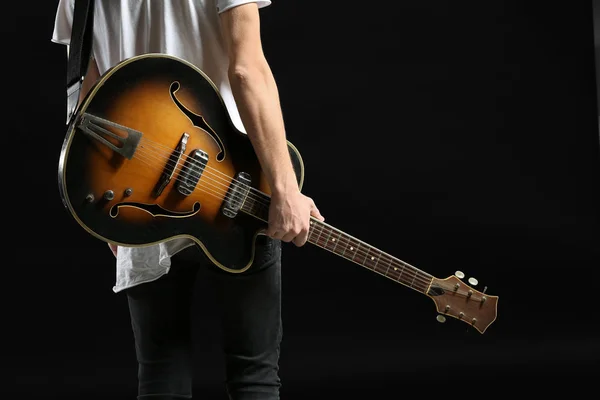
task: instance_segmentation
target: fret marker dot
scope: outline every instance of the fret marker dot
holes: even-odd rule
[[[399,269],[396,267],[394,267],[394,270],[397,271]]]
[[[332,238],[331,241],[335,241],[335,238]]]
[[[351,246],[350,249],[351,250],[355,249]]]
[[[374,257],[372,255],[371,260],[374,260]]]

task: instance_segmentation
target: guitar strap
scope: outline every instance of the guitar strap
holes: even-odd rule
[[[92,51],[93,33],[94,9],[94,0],[75,0],[74,5],[73,20],[67,67],[67,125],[68,125],[77,108],[82,82],[87,70]]]

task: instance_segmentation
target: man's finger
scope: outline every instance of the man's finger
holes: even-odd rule
[[[280,239],[285,242],[291,242],[295,239],[297,235],[292,232],[288,232],[287,234],[283,235]]]
[[[308,230],[302,232],[297,236],[294,238],[293,243],[298,247],[299,247],[303,246],[306,242],[308,238]]]
[[[111,243],[108,243],[108,245],[111,251],[116,258],[117,254],[118,246],[115,245]]]
[[[280,231],[272,230],[267,230],[266,235],[273,239],[281,239],[281,235],[282,236]]]
[[[318,208],[314,205],[312,206],[311,215],[315,217],[321,221],[324,221],[325,219],[320,212]]]

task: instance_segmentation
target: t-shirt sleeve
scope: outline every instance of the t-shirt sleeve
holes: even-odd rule
[[[55,22],[51,40],[53,42],[66,45],[70,45],[74,7],[73,0],[60,0],[57,9],[55,17]]]
[[[271,4],[271,0],[216,0],[217,10],[218,13],[221,13],[236,6],[248,3],[257,3],[258,8],[262,8],[267,6]]]

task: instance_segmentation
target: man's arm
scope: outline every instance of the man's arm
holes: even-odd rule
[[[98,67],[95,58],[91,57],[88,64],[88,69],[82,83],[82,87],[80,91],[79,104],[84,98],[95,83],[96,83],[100,76]]]
[[[228,74],[235,100],[243,123],[270,186],[272,194],[267,235],[287,242],[292,241],[299,247],[306,242],[311,214],[323,221],[323,218],[312,200],[300,193],[291,161],[287,144],[277,85],[263,52],[260,34],[260,21],[257,3],[247,3],[230,9],[220,14],[222,31],[229,55],[229,65]]]

